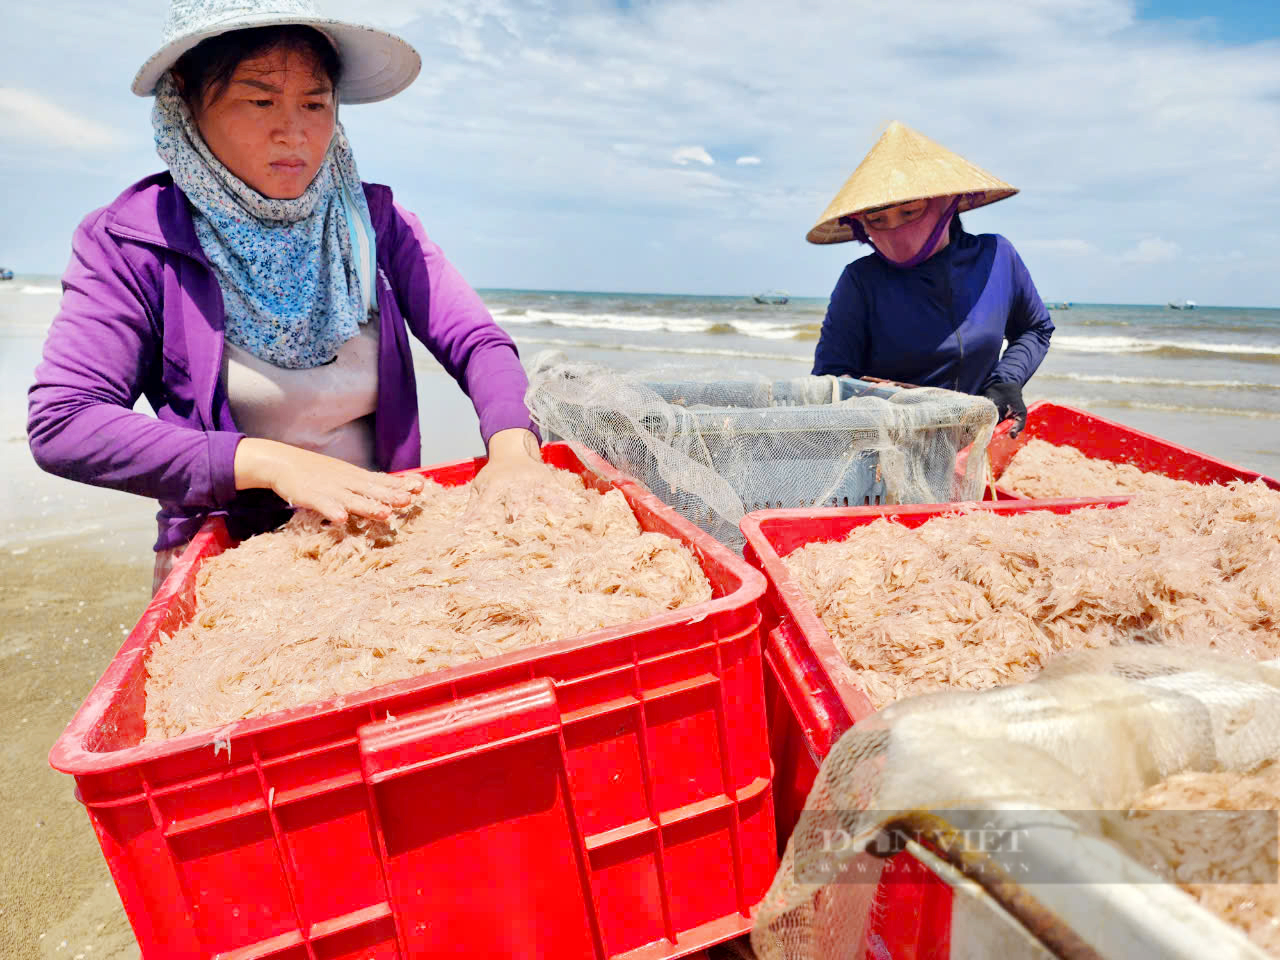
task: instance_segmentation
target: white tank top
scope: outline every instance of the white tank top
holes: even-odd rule
[[[361,325],[359,334],[341,346],[334,361],[321,367],[295,371],[275,366],[226,341],[222,372],[235,425],[247,436],[274,440],[347,461],[366,469],[375,469],[373,419],[377,399],[379,326],[376,312],[369,322]]]

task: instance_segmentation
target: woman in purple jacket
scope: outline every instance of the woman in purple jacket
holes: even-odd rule
[[[855,239],[871,245],[874,253],[848,264],[834,288],[815,354],[813,373],[873,377],[985,396],[995,404],[1002,419],[1013,418],[1010,436],[1017,437],[1027,418],[1021,390],[1045,357],[1054,327],[1024,264],[1010,242],[998,234],[970,235],[961,226],[957,213],[1012,196],[1016,190],[896,121],[857,168],[807,237],[813,243],[838,243]]]
[[[29,395],[29,443],[41,468],[65,477],[158,499],[156,586],[206,517],[221,514],[237,539],[278,526],[291,506],[311,508],[335,523],[353,515],[383,519],[421,488],[422,480],[387,473],[420,466],[421,448],[410,330],[451,374],[473,402],[490,461],[475,479],[478,495],[534,487],[548,476],[523,396],[528,384],[514,345],[411,214],[395,203],[388,187],[362,183],[337,113],[338,104],[382,100],[409,86],[421,67],[417,52],[392,35],[315,16],[304,0],[269,0],[250,11],[241,0],[173,0],[163,46],[140,70],[132,90],[156,98],[152,116],[157,150],[169,170],[140,181],[82,222],[74,237],[63,297]],[[145,395],[155,418],[131,409]]]

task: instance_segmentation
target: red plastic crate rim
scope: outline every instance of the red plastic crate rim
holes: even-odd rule
[[[777,866],[759,631],[762,575],[603,460],[550,443],[542,451],[548,464],[579,473],[590,488],[621,491],[642,527],[678,538],[695,553],[714,589],[710,602],[302,707],[144,745],[145,656],[161,631],[171,632],[193,616],[195,576],[203,560],[235,546],[220,519],[203,527],[50,753],[52,767],[73,775],[145,957],[399,958],[442,954],[660,958],[683,956],[743,933]],[[479,459],[416,471],[447,486],[468,482],[486,461]]]
[[[1046,401],[1038,401],[1029,405],[1026,427],[1015,440],[1009,438],[1012,420],[998,424],[989,443],[988,451],[998,499],[1017,500],[1030,499],[1000,485],[999,480],[1013,458],[1030,439],[1038,439],[1057,445],[1071,446],[1090,458],[1131,465],[1143,471],[1200,484],[1225,484],[1235,480],[1250,482],[1261,480],[1272,489],[1280,490],[1280,481],[1079,409]],[[956,476],[963,475],[971,448],[966,448],[957,455]]]

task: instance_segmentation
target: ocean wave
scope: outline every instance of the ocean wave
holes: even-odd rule
[[[1199,354],[1218,355],[1233,355],[1239,357],[1266,360],[1280,360],[1280,346],[1247,344],[1217,343],[1204,341],[1160,340],[1118,336],[1090,337],[1068,336],[1055,336],[1051,342],[1051,348],[1071,352],[1119,354],[1148,353],[1171,355]]]
[[[1175,332],[1166,326],[1165,330],[1179,333],[1198,332],[1222,333],[1227,332],[1257,334],[1275,336],[1280,332],[1280,325],[1272,321],[1256,321],[1258,322],[1235,323],[1179,324]]]
[[[1054,317],[1059,331],[1066,331],[1073,328],[1121,328],[1144,327],[1153,332],[1157,331],[1177,335],[1192,333],[1225,333],[1229,332],[1253,334],[1274,335],[1280,328],[1280,323],[1270,319],[1192,323],[1184,322],[1174,323],[1146,318],[1122,319],[1107,315],[1095,317],[1063,319]]]
[[[1098,397],[1045,396],[1044,399],[1063,405],[1086,409],[1097,407],[1142,410],[1171,413],[1237,417],[1249,419],[1280,420],[1280,411],[1165,403]]]
[[[494,313],[495,318],[501,326],[542,325],[582,329],[598,329],[632,333],[714,334],[737,334],[758,339],[779,340],[815,340],[821,326],[807,323],[781,323],[755,320],[711,319],[701,316],[667,316],[647,314],[587,313],[510,308]]]
[[[579,349],[606,350],[623,352],[671,354],[698,356],[710,356],[767,360],[790,361],[811,365],[814,359],[811,354],[798,355],[773,352],[759,352],[703,347],[622,343],[607,343],[521,335],[517,334],[515,338],[518,345],[528,344],[542,346],[552,346]]]
[[[532,309],[497,311],[494,318],[502,325],[543,325],[595,329],[610,329],[629,332],[705,333],[714,324],[700,316],[686,317],[618,314],[614,313],[581,313]]]
[[[1133,325],[1130,321],[1104,316],[1093,318],[1072,318],[1068,321],[1056,316],[1051,318],[1055,321],[1056,328],[1060,330],[1070,327],[1128,327]]]
[[[58,295],[62,293],[61,287],[56,286],[24,285],[15,292],[30,295]]]
[[[1229,389],[1249,391],[1280,391],[1280,383],[1263,383],[1235,380],[1187,380],[1175,378],[1068,373],[1042,372],[1036,375],[1038,380],[1063,380],[1080,383],[1144,386],[1163,386],[1199,389]]]

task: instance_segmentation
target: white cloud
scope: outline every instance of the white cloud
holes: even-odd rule
[[[672,161],[680,165],[686,165],[691,162],[695,162],[710,166],[714,164],[714,160],[704,147],[698,146],[682,146],[676,150],[672,157]]]
[[[9,87],[0,87],[0,138],[56,148],[69,148],[75,150],[94,150],[116,147],[126,140],[119,131],[60,106],[35,91]]]
[[[754,156],[741,156],[736,159],[736,164],[740,166],[755,166],[763,164],[761,158]]]
[[[1177,243],[1156,237],[1146,237],[1139,241],[1137,245],[1120,256],[1121,263],[1154,264],[1175,260],[1181,252],[1181,248]]]

